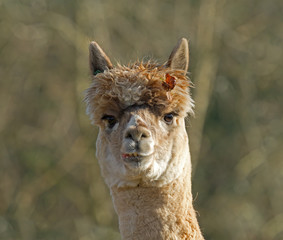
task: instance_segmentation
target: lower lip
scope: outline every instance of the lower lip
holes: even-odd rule
[[[140,162],[141,160],[141,156],[137,155],[139,156],[135,156],[128,154],[122,154],[122,157],[125,161],[130,162]]]

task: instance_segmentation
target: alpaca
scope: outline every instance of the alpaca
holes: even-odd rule
[[[124,66],[119,65],[115,68],[107,56],[96,42],[91,42],[89,49],[89,57],[92,80],[91,86],[86,90],[85,100],[87,107],[87,112],[93,124],[100,126],[96,146],[96,153],[103,177],[110,190],[115,210],[118,215],[120,232],[123,239],[137,240],[142,239],[204,239],[199,227],[193,205],[193,200],[191,190],[191,164],[187,133],[185,129],[185,118],[187,114],[193,113],[193,101],[190,96],[189,90],[190,82],[186,76],[189,60],[188,40],[182,38],[173,50],[167,62],[163,65],[159,65],[151,61],[145,62],[138,62]]]

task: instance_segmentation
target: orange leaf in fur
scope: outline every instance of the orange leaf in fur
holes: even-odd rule
[[[165,80],[166,81],[163,81],[162,85],[165,90],[168,91],[172,90],[175,87],[176,83],[176,79],[175,77],[170,75],[171,74],[166,73]]]

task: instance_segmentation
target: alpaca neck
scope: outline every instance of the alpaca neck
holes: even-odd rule
[[[112,187],[111,191],[115,208],[118,214],[120,231],[123,239],[196,239],[198,240],[203,238],[199,228],[192,202],[190,171],[190,167],[188,165],[184,170],[182,175],[170,183],[160,187],[148,187],[120,188]]]

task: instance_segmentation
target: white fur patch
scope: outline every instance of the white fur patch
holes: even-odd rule
[[[128,128],[132,126],[137,126],[139,121],[141,123],[145,123],[145,122],[139,115],[135,114],[133,114],[130,119],[127,125],[127,129]]]
[[[116,84],[117,88],[113,90],[118,97],[120,102],[126,107],[139,103],[140,104],[142,104],[142,102],[140,102],[141,97],[144,90],[145,86],[142,86],[137,83],[132,83],[130,87],[126,86],[125,88],[124,83],[125,82],[119,82],[119,80]]]

